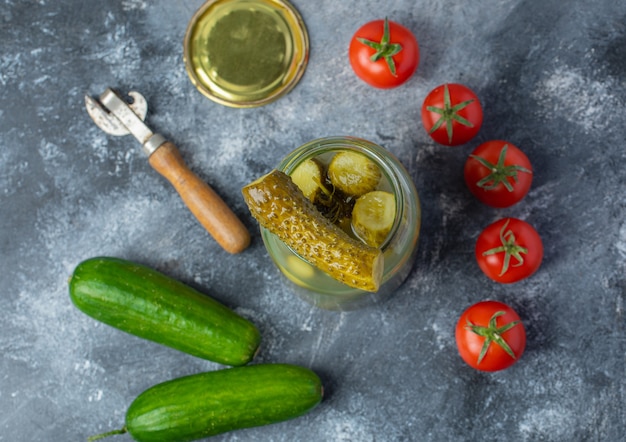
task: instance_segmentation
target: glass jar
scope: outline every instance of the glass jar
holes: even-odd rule
[[[382,188],[395,194],[396,208],[394,224],[382,247],[384,258],[384,270],[379,290],[375,293],[368,292],[350,287],[336,280],[312,265],[265,228],[261,228],[261,235],[270,256],[279,269],[294,286],[294,291],[302,298],[313,305],[327,310],[350,310],[378,303],[388,298],[406,279],[415,260],[421,220],[421,209],[418,195],[414,185],[407,171],[394,155],[383,148],[366,140],[352,137],[330,137],[314,140],[301,146],[286,156],[276,168],[289,175],[300,164],[309,159],[317,157],[324,158],[345,150],[356,151],[366,156],[377,164],[382,173],[381,184]]]

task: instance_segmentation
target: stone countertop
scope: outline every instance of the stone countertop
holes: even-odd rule
[[[285,362],[311,367],[323,379],[327,395],[321,405],[300,419],[214,437],[224,441],[619,441],[626,435],[626,320],[623,313],[626,282],[626,2],[577,0],[393,1],[292,1],[307,23],[311,44],[309,67],[294,90],[274,103],[255,109],[229,109],[205,98],[189,82],[182,59],[182,42],[188,22],[202,0],[173,1],[5,1],[0,5],[0,268],[0,441],[71,441],[120,427],[130,401],[151,385],[180,376],[223,367],[134,337],[96,322],[71,305],[66,283],[76,264],[87,258],[104,254],[143,263],[209,294],[256,323],[264,339],[256,362]],[[347,312],[322,311],[297,298],[269,259],[239,189],[275,166],[286,153],[309,140],[330,135],[353,135],[374,141],[394,153],[410,172],[422,200],[423,222],[417,261],[410,276],[395,296],[379,307]],[[108,86],[141,92],[149,101],[148,124],[176,143],[190,167],[213,186],[254,233],[251,247],[238,256],[225,253],[193,218],[169,184],[150,167],[134,138],[106,136],[86,115],[83,97],[100,93]],[[464,365],[455,348],[454,327],[461,312],[473,302],[494,298],[515,307],[527,328],[527,352],[513,368],[490,375]],[[375,90],[356,78],[347,62],[347,45],[359,25],[386,16],[413,30],[421,46],[419,71],[404,86],[390,90]],[[461,176],[466,157],[476,145],[490,139],[506,139],[525,150],[536,171],[528,198],[512,208],[495,210],[481,204],[470,195]],[[543,264],[533,277],[510,286],[490,282],[477,267],[472,253],[476,237],[487,224],[506,215],[527,220],[538,230],[546,246]],[[420,106],[429,90],[448,81],[469,85],[484,103],[485,121],[477,139],[453,149],[433,143],[420,124]],[[131,441],[127,434],[109,440]]]

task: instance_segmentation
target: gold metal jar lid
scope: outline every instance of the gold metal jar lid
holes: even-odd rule
[[[301,78],[307,65],[309,52],[309,39],[305,25],[300,15],[290,3],[284,0],[208,0],[193,16],[188,26],[184,42],[184,60],[187,72],[193,84],[208,98],[223,105],[240,108],[260,106],[271,102],[289,92]]]

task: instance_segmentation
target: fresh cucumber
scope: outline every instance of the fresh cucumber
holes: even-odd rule
[[[236,366],[247,364],[254,356],[260,342],[260,333],[254,324],[240,316],[222,304],[182,283],[147,267],[121,259],[108,257],[95,257],[82,262],[77,266],[69,282],[70,297],[74,304],[84,313],[102,322],[134,335],[162,344],[198,357],[227,365]]]
[[[226,369],[192,375],[172,380],[153,386],[139,395],[131,404],[126,413],[125,426],[121,429],[95,436],[88,440],[93,441],[115,434],[129,433],[137,442],[191,441],[235,430],[276,423],[300,416],[311,410],[323,399],[323,389],[321,381],[313,371],[303,367],[285,364],[261,364]]]

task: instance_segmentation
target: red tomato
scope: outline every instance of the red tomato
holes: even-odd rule
[[[504,283],[511,283],[519,281],[532,275],[539,267],[543,258],[543,246],[541,238],[533,227],[526,222],[515,218],[504,218],[493,223],[485,228],[478,237],[475,247],[475,256],[480,268],[488,277],[497,282]]]
[[[372,21],[362,26],[352,37],[349,48],[349,59],[352,67],[357,76],[370,85],[379,88],[391,88],[399,86],[408,80],[414,74],[419,62],[419,48],[415,37],[408,28],[386,19]]]
[[[530,189],[533,176],[531,164],[527,156],[518,148],[514,145],[505,141],[493,140],[484,143],[478,146],[467,159],[464,170],[464,177],[467,185],[472,194],[483,203],[492,207],[501,208],[512,206],[524,198]]]
[[[458,350],[463,360],[473,368],[483,371],[498,371],[509,367],[517,361],[523,354],[526,342],[526,332],[519,316],[512,308],[503,303],[495,301],[482,301],[471,306],[461,314],[456,326],[455,335]]]
[[[475,93],[465,85],[451,83],[439,86],[432,90],[424,100],[421,111],[423,126],[433,140],[444,145],[453,146],[466,143],[476,136],[483,122],[483,112],[481,104]]]

